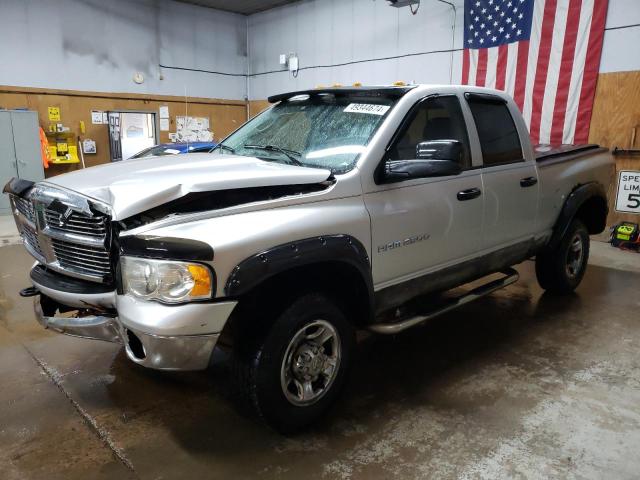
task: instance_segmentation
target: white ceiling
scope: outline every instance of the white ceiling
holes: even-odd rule
[[[182,2],[226,11],[248,15],[298,1],[300,0],[177,0]]]

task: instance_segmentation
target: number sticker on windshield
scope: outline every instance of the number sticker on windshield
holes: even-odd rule
[[[355,103],[350,103],[344,110],[344,112],[357,113],[362,113],[369,114],[378,115],[382,116],[389,110],[390,106],[386,105],[369,104]]]

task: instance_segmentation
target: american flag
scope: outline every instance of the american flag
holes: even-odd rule
[[[587,142],[594,96],[600,60],[608,0],[465,0],[464,21],[464,40],[462,84],[491,87],[508,92],[519,106],[529,127],[533,144],[567,144]]]

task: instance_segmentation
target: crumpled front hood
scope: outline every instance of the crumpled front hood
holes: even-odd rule
[[[193,192],[202,192],[255,187],[320,183],[324,181],[332,175],[329,170],[288,165],[281,163],[263,161],[253,157],[198,153],[155,157],[149,157],[96,166],[47,179],[46,182],[77,192],[110,205],[113,211],[113,220],[121,220],[182,197]]]

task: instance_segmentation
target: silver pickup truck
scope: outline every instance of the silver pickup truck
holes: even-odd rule
[[[119,342],[134,363],[166,371],[207,369],[215,346],[227,349],[238,398],[258,417],[280,431],[292,431],[313,422],[337,399],[353,359],[356,329],[365,329],[380,334],[394,334],[518,280],[513,265],[535,256],[539,284],[553,293],[568,293],[577,287],[585,273],[590,235],[604,230],[608,208],[606,193],[613,174],[613,162],[606,149],[591,145],[535,150],[530,143],[527,128],[513,100],[500,92],[468,86],[415,86],[336,88],[294,92],[270,97],[274,106],[239,128],[210,153],[147,158],[89,168],[35,183],[15,178],[5,186],[26,248],[36,261],[29,275],[33,285],[20,294],[35,297],[36,317],[44,327],[75,336]],[[472,281],[481,284],[458,295],[434,295]],[[407,302],[427,294],[442,301],[411,302]]]

